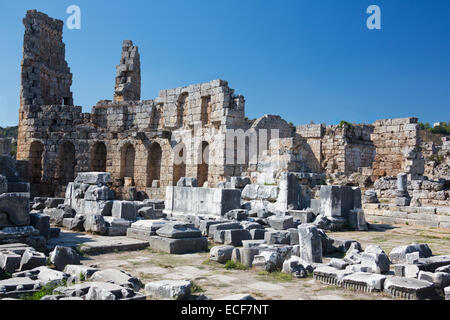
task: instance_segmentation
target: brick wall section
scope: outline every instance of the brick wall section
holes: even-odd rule
[[[372,173],[374,180],[383,176],[395,176],[400,173],[407,173],[410,179],[418,179],[423,175],[424,165],[422,156],[418,147],[420,146],[418,119],[416,118],[403,118],[401,119],[393,119],[379,120],[374,123],[374,132],[371,137],[376,149],[376,154]]]

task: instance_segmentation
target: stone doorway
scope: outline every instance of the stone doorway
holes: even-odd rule
[[[91,152],[91,170],[95,172],[106,172],[106,171],[107,149],[105,144],[102,142],[98,142],[92,147]]]
[[[121,178],[131,178],[134,183],[134,178],[135,156],[135,149],[133,145],[131,144],[127,144],[122,148],[121,159]]]
[[[199,149],[199,162],[197,169],[197,175],[198,185],[199,187],[203,187],[204,183],[208,181],[209,167],[209,144],[206,142],[202,142],[202,143]]]
[[[41,182],[43,175],[43,163],[44,145],[40,142],[36,141],[31,144],[29,154],[29,174],[30,182],[37,184]]]
[[[148,158],[147,171],[148,172],[147,179],[147,185],[148,187],[152,187],[153,181],[158,180],[160,180],[161,169],[162,151],[161,147],[158,143],[154,142],[151,146],[149,150]]]
[[[59,158],[59,184],[64,186],[71,182],[75,180],[76,153],[75,146],[70,142],[66,142],[60,147]]]
[[[175,187],[177,183],[181,178],[186,176],[186,147],[183,143],[179,143],[174,149],[174,156],[173,177],[173,184]]]

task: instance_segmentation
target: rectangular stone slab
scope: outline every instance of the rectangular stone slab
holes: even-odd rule
[[[173,239],[156,236],[152,236],[149,240],[150,246],[153,249],[165,252],[172,254],[180,254],[191,253],[202,252],[206,251],[208,247],[208,243],[207,238],[203,237],[197,238]]]

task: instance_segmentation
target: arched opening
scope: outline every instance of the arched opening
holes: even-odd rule
[[[59,156],[59,181],[60,185],[66,185],[69,183],[74,181],[75,177],[76,156],[76,152],[75,147],[72,142],[66,142],[60,147]]]
[[[197,169],[197,174],[198,186],[201,187],[205,184],[204,183],[208,181],[209,161],[209,145],[208,143],[204,141],[201,145],[199,149],[199,163]]]
[[[147,185],[148,187],[152,187],[153,181],[158,180],[160,180],[162,154],[162,150],[161,147],[158,143],[154,142],[151,146],[149,150],[147,168]]]
[[[174,155],[173,176],[173,185],[176,185],[177,183],[181,178],[186,176],[186,148],[183,142],[179,144],[174,147]]]
[[[131,178],[134,182],[134,177],[135,155],[135,150],[133,145],[131,144],[127,144],[122,148],[121,157],[121,178]]]
[[[106,171],[107,149],[105,144],[102,142],[98,142],[92,147],[91,152],[91,170],[95,172],[106,172]]]
[[[29,174],[30,182],[37,184],[41,182],[43,175],[43,161],[44,145],[40,142],[36,141],[31,144],[29,152]]]
[[[177,126],[179,127],[183,127],[187,117],[188,112],[188,108],[189,98],[188,93],[184,93],[179,96],[177,106]]]

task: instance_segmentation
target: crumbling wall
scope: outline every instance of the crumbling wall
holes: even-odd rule
[[[376,154],[372,173],[374,180],[384,176],[395,176],[402,172],[407,173],[410,180],[420,178],[424,172],[424,163],[419,146],[419,127],[417,123],[418,118],[404,118],[400,119],[391,119],[379,120],[374,123],[374,132],[371,137],[376,149]]]
[[[63,21],[59,20],[53,19],[44,14],[30,9],[23,20],[25,27],[21,80],[21,106],[34,104],[39,105],[48,105],[57,104],[72,105],[73,101],[70,89],[72,82],[72,75],[65,59],[65,46],[62,40]]]
[[[360,168],[371,166],[375,155],[375,149],[369,135],[374,131],[371,125],[359,125],[329,126],[313,124],[311,125],[296,126],[296,132],[303,141],[299,148],[306,165],[312,172],[318,173],[324,171],[329,174],[340,173],[350,174],[359,171]]]
[[[120,63],[117,67],[117,73],[115,87],[114,101],[118,102],[123,101],[136,101],[140,100],[141,94],[141,83],[140,60],[139,50],[137,46],[133,46],[133,42],[129,40],[123,41],[122,52]]]

